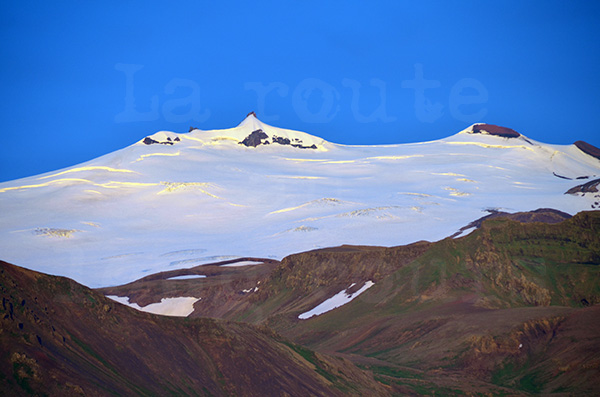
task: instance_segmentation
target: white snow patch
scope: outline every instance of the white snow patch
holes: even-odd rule
[[[192,279],[205,278],[208,276],[204,275],[182,275],[180,276],[176,276],[168,278],[167,280],[183,280]]]
[[[347,289],[341,291],[332,297],[326,300],[311,310],[307,312],[303,313],[298,316],[299,319],[307,319],[311,317],[319,315],[344,305],[351,301],[375,284],[371,281],[367,281],[359,290],[348,295],[347,290],[353,287],[355,283],[351,284]]]
[[[478,228],[475,226],[472,227],[468,228],[464,230],[458,235],[454,236],[454,238],[458,238],[463,237],[469,234]]]
[[[241,261],[237,262],[223,265],[219,266],[221,267],[238,267],[256,265],[261,264],[264,262],[250,261]]]
[[[121,297],[114,295],[107,295],[107,297],[120,303],[141,311],[147,312],[160,315],[180,317],[188,317],[194,310],[193,305],[202,298],[188,297],[183,297],[161,298],[161,302],[153,303],[143,307],[141,307],[136,303],[129,303],[129,297]]]

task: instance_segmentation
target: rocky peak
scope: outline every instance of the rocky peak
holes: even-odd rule
[[[478,124],[474,124],[471,129],[470,133],[476,134],[479,133],[493,135],[502,137],[507,138],[517,138],[522,135],[514,130],[509,128],[491,124],[480,123]]]
[[[176,137],[173,139],[167,136],[166,140],[162,141],[158,141],[150,137],[145,137],[143,141],[142,142],[147,145],[158,144],[168,145],[172,145],[176,142],[180,141],[180,137]]]
[[[600,149],[584,141],[576,141],[574,144],[578,149],[587,154],[600,160]]]
[[[254,131],[243,140],[244,141],[239,142],[239,143],[249,147],[255,147],[262,144],[269,144],[268,138],[269,138],[267,134],[261,129],[259,129]]]

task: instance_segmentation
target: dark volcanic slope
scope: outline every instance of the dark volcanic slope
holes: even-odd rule
[[[491,124],[475,124],[472,129],[472,133],[480,133],[484,131],[492,135],[508,138],[517,138],[521,135],[514,130],[509,128],[495,125]]]
[[[319,395],[324,396],[373,392],[386,395],[386,391],[368,375],[345,360],[321,355],[287,342],[264,328],[219,320],[170,318],[139,312],[107,299],[98,293],[65,278],[45,275],[0,262],[0,292],[2,299],[0,311],[0,395],[115,395]]]
[[[600,149],[584,141],[576,141],[574,144],[575,146],[585,153],[600,160]]]

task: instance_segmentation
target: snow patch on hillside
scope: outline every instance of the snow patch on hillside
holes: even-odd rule
[[[205,278],[208,276],[204,275],[182,275],[180,276],[176,276],[168,278],[167,280],[183,280],[194,279]]]
[[[311,310],[301,314],[297,317],[300,319],[307,319],[325,313],[334,309],[342,306],[348,303],[357,297],[375,284],[371,281],[367,281],[360,289],[353,293],[346,292],[353,287],[356,283],[352,283],[347,289],[341,291],[332,297],[326,300]]]
[[[114,295],[107,295],[107,297],[115,301],[133,308],[137,310],[151,313],[161,315],[179,317],[188,317],[194,310],[193,305],[202,298],[188,297],[181,297],[161,298],[161,302],[154,303],[141,307],[136,303],[129,303],[129,297],[121,297]]]
[[[219,267],[237,267],[250,266],[262,264],[264,262],[250,261],[240,261],[238,262],[230,263],[228,264],[222,265]]]

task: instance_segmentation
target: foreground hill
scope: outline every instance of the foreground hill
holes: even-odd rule
[[[187,319],[158,316],[136,311],[105,298],[100,294],[66,278],[45,275],[0,261],[0,294],[2,298],[0,309],[0,395],[100,396],[109,395],[267,395],[324,396],[374,393],[384,395],[388,392],[367,373],[354,367],[349,361],[316,353],[289,342],[263,327],[211,319]]]
[[[600,206],[597,180],[600,176],[600,160],[589,145],[555,145],[538,142],[510,129],[479,123],[438,141],[394,145],[354,146],[335,144],[305,133],[269,126],[250,114],[235,128],[205,131],[195,129],[187,133],[158,132],[130,146],[85,163],[57,171],[0,184],[0,251],[4,260],[47,273],[66,276],[92,287],[124,284],[150,274],[240,257],[259,257],[279,260],[293,253],[346,244],[390,246],[443,239],[489,211],[516,212],[550,207],[571,214]],[[410,140],[419,141],[416,132]]]
[[[266,325],[294,341],[317,351],[341,355],[376,373],[378,380],[391,386],[397,393],[526,393],[530,392],[592,394],[600,393],[596,379],[600,363],[600,211],[582,212],[573,217],[553,210],[539,210],[529,213],[490,216],[472,224],[478,229],[463,237],[445,239],[436,243],[423,242],[397,247],[342,246],[291,255],[281,261],[235,267],[218,264],[157,274],[127,285],[103,289],[103,293],[127,297],[143,306],[165,297],[182,296],[202,297],[191,316],[213,316]],[[203,274],[206,278],[183,280],[169,279],[184,274]]]

